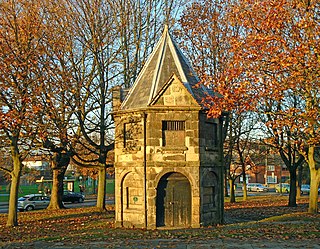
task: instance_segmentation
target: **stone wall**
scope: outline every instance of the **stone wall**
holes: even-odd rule
[[[209,224],[216,223],[220,220],[221,212],[217,211],[221,207],[220,200],[221,195],[216,191],[222,191],[217,182],[221,180],[220,175],[218,150],[207,151],[205,147],[205,133],[200,131],[204,121],[203,115],[197,107],[186,110],[179,108],[171,110],[158,108],[150,109],[146,112],[124,113],[115,116],[116,130],[115,156],[116,200],[116,226],[156,228],[156,206],[157,188],[161,177],[170,172],[179,172],[189,180],[191,187],[191,201],[192,205],[191,216],[191,226],[196,227]],[[163,121],[185,121],[184,140],[184,146],[164,145]],[[210,179],[216,181],[210,184]],[[147,199],[143,199],[146,194]]]

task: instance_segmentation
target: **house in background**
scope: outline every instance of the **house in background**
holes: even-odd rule
[[[286,166],[282,165],[267,165],[267,167],[264,165],[259,165],[254,169],[250,169],[246,172],[248,181],[246,182],[255,182],[264,184],[270,187],[274,187],[274,185],[279,184],[281,179],[282,184],[288,181],[289,179],[289,171]]]
[[[288,182],[290,175],[289,171],[282,161],[280,157],[276,154],[270,154],[258,157],[254,160],[249,157],[246,161],[247,161],[246,172],[246,183],[261,183],[271,188],[280,183],[280,181],[283,183]],[[235,165],[231,165],[231,170],[235,170],[233,171],[240,176],[236,182],[241,184],[243,181],[243,177],[239,175],[241,175],[241,169],[236,167]]]
[[[113,90],[113,115],[115,126],[115,216],[117,227],[137,227],[151,229],[162,227],[170,228],[175,227],[197,227],[222,223],[224,206],[223,199],[223,184],[224,174],[222,144],[223,116],[219,119],[208,119],[202,104],[202,98],[211,93],[203,87],[195,87],[199,80],[169,33],[167,26],[159,41],[130,91],[126,94],[118,87]]]

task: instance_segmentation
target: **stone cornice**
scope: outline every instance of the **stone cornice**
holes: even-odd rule
[[[186,106],[188,107],[183,106],[175,107],[169,106],[171,107],[161,106],[162,107],[157,106],[155,107],[142,108],[136,109],[124,110],[116,111],[112,113],[113,116],[117,116],[126,114],[130,114],[132,115],[146,113],[160,112],[162,111],[167,112],[172,110],[173,111],[181,111],[185,112],[192,111],[202,111],[202,108],[200,107],[192,107]]]

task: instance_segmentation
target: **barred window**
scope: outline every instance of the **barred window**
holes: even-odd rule
[[[185,121],[162,121],[162,126],[163,142],[163,146],[170,146],[174,147],[175,146],[179,147],[181,146],[185,146]]]
[[[185,129],[185,121],[163,121],[163,128],[164,130],[177,131],[184,131]]]

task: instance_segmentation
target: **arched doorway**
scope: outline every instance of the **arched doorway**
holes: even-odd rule
[[[191,224],[191,187],[188,179],[183,175],[179,173],[166,173],[160,180],[158,184],[157,190],[156,213],[156,227],[189,227]]]

